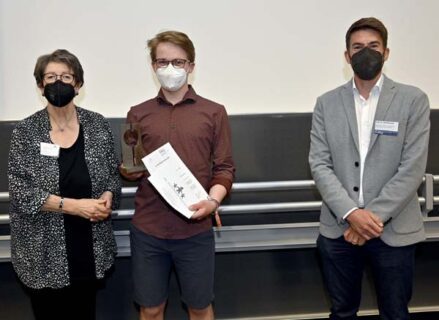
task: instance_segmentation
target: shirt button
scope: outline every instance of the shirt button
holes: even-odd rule
[[[359,167],[359,162],[357,161],[354,163],[355,167]]]
[[[170,127],[171,129],[175,129],[176,127],[176,125],[175,124],[171,124]]]
[[[359,190],[360,189],[356,186],[354,186],[353,189],[353,191],[358,192]]]

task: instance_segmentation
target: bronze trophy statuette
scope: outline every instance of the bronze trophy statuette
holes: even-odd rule
[[[142,161],[142,159],[146,154],[142,147],[139,123],[127,123],[122,125],[121,130],[121,148],[123,165],[129,174],[135,172],[145,171],[146,169]]]

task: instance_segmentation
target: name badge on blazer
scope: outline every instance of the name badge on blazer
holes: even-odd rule
[[[398,134],[398,130],[399,122],[386,121],[382,121],[379,120],[375,121],[374,133],[380,135],[397,136]]]
[[[40,153],[41,155],[53,157],[58,158],[59,156],[60,150],[60,146],[55,144],[41,142],[40,145]]]

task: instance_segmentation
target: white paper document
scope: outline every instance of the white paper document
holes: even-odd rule
[[[166,144],[144,157],[142,160],[150,174],[149,180],[165,200],[176,210],[188,218],[192,216],[193,212],[187,207],[202,200],[206,200],[208,195],[200,183],[193,175],[169,143]]]

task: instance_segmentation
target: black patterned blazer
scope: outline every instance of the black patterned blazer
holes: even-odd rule
[[[70,284],[65,240],[64,217],[62,213],[40,211],[49,194],[59,195],[59,166],[56,158],[40,155],[40,142],[51,143],[49,132],[51,128],[47,109],[43,109],[18,123],[12,134],[8,166],[10,204],[11,252],[13,266],[20,280],[27,286],[33,288],[60,288]],[[99,198],[104,191],[111,191],[113,195],[113,209],[117,208],[120,200],[121,189],[118,170],[118,162],[115,156],[113,136],[108,122],[100,114],[76,107],[78,119],[83,128],[85,160],[89,171],[92,185],[92,198]],[[97,278],[102,278],[105,272],[113,265],[116,252],[116,246],[110,219],[92,224],[93,245]]]

